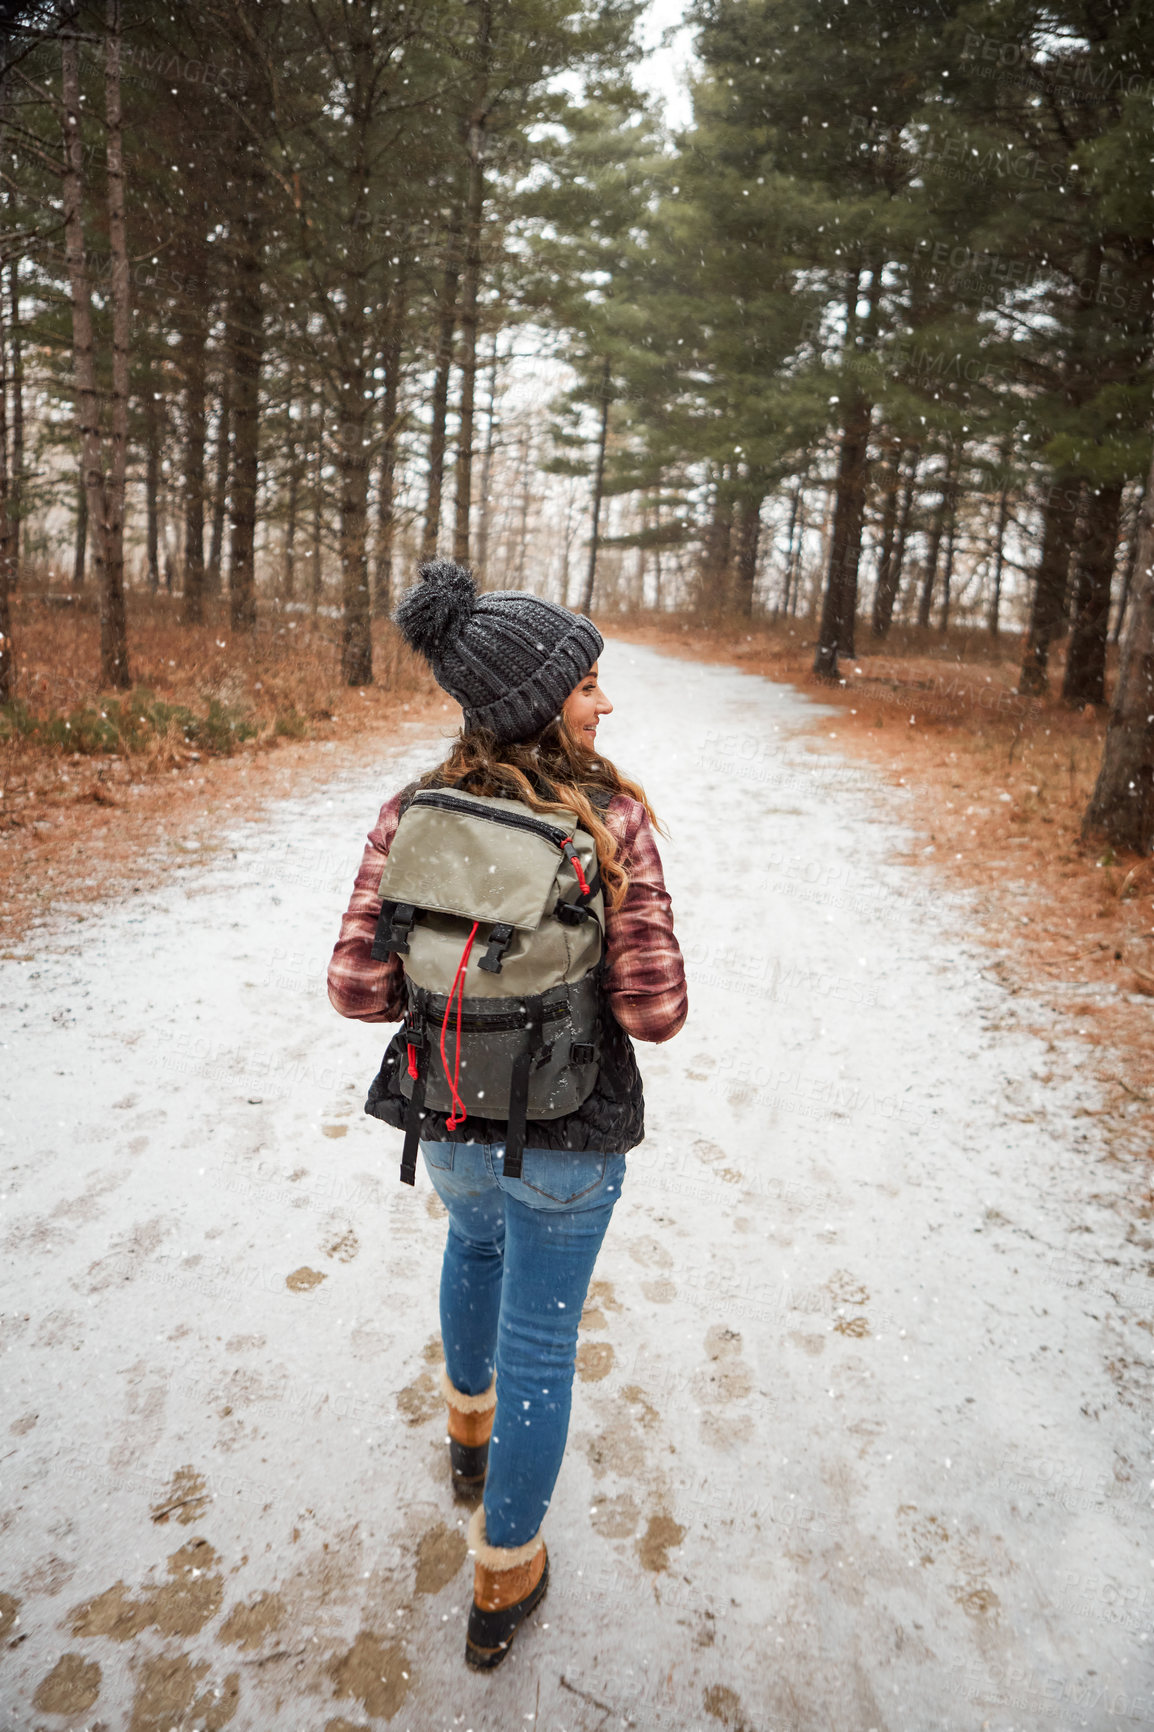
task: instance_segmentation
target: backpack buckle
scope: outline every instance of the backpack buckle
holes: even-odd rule
[[[416,909],[414,905],[384,901],[382,906],[370,954],[373,960],[384,960],[393,953],[409,954],[409,946],[407,939],[415,919]]]
[[[424,1017],[418,1009],[410,1008],[403,1021],[402,1032],[406,1050],[406,1062],[408,1075],[415,1085],[420,1083],[421,1071],[421,1060],[427,1045]]]
[[[514,932],[513,926],[502,922],[494,924],[490,931],[488,946],[484,956],[478,960],[478,965],[482,970],[496,974],[501,972],[504,954],[511,942]]]
[[[594,1062],[596,1055],[595,1045],[589,1042],[571,1042],[568,1062],[575,1065],[587,1065]]]

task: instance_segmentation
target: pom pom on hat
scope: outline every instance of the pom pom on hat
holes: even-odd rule
[[[404,597],[395,610],[394,619],[409,645],[431,662],[439,662],[464,630],[475,610],[478,598],[476,586],[472,575],[466,568],[447,560],[434,560],[419,567],[420,583]]]

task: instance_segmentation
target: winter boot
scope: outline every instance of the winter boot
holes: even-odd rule
[[[466,1497],[477,1492],[483,1485],[486,1472],[489,1443],[496,1403],[495,1376],[486,1392],[474,1396],[466,1395],[456,1390],[442,1367],[442,1388],[448,1403],[448,1430],[453,1487],[454,1492]]]
[[[469,1552],[475,1556],[474,1595],[467,1628],[466,1661],[471,1668],[482,1670],[493,1669],[505,1658],[517,1628],[543,1598],[548,1584],[548,1555],[540,1533],[521,1546],[510,1548],[494,1547],[487,1542],[483,1504],[474,1512],[468,1527]]]

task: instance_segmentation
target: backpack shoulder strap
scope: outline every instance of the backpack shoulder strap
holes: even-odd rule
[[[404,1025],[409,1072],[414,1085],[404,1118],[404,1139],[400,1172],[400,1181],[414,1186],[419,1141],[425,1115],[424,1108],[429,1058],[426,1013],[426,994],[409,983],[409,1003]]]
[[[411,904],[383,900],[370,952],[371,959],[378,961],[385,960],[391,954],[408,954],[408,936],[415,917],[415,907]],[[399,797],[398,820],[402,818],[421,787],[420,781],[412,781],[402,789]]]
[[[527,1036],[523,1049],[514,1059],[511,1067],[509,1109],[502,1172],[506,1178],[520,1178],[522,1174],[522,1159],[527,1133],[527,1115],[530,1072],[539,1055],[543,1040],[543,1000],[537,995],[522,999]]]

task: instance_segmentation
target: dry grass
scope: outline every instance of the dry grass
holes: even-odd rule
[[[916,791],[910,823],[921,833],[910,857],[951,884],[979,893],[983,940],[996,952],[995,969],[1010,993],[1031,995],[1087,1046],[1087,1060],[1106,1092],[1124,1146],[1154,1155],[1154,997],[1140,997],[1154,969],[1154,859],[1122,855],[1080,836],[1082,818],[1098,772],[1106,726],[1104,712],[1071,712],[1057,698],[1027,699],[1015,695],[1022,644],[1012,635],[993,645],[983,633],[894,632],[881,654],[865,638],[865,654],[843,664],[844,684],[831,687],[812,677],[813,635],[802,621],[709,628],[653,618],[606,622],[608,632],[699,660],[724,662],[795,685],[838,712],[815,716],[811,731],[833,749],[866,758],[894,783]],[[1037,1031],[1049,1039],[1055,1023],[1040,1014]],[[1051,682],[1060,689],[1060,655]]]
[[[130,663],[133,681],[164,700],[202,710],[213,699],[253,715],[262,733],[271,731],[278,716],[295,713],[322,727],[350,706],[339,673],[338,621],[312,621],[308,614],[262,613],[255,633],[233,633],[223,604],[210,604],[212,616],[200,627],[181,625],[177,597],[129,594]],[[13,633],[18,659],[18,698],[38,715],[67,711],[114,697],[99,687],[99,628],[94,595],[87,593],[69,602],[22,590],[15,599]],[[374,626],[374,690],[390,692],[433,689],[425,665],[405,648],[391,624],[384,620]]]
[[[140,731],[128,749],[76,753],[33,736],[0,740],[0,886],[9,941],[60,902],[72,906],[155,876],[142,864],[155,838],[198,826],[217,798],[232,806],[276,796],[286,785],[286,770],[307,781],[317,741],[373,742],[422,715],[445,720],[446,705],[425,664],[409,653],[388,621],[374,627],[374,685],[354,690],[340,684],[336,622],[311,622],[307,615],[263,617],[255,634],[233,634],[222,607],[203,627],[182,627],[173,597],[129,596],[130,664],[135,683],[163,705],[180,706],[198,718],[227,716],[240,721],[240,738],[219,727],[191,742],[179,720]],[[33,721],[104,711],[114,716],[122,696],[98,687],[99,627],[93,597],[65,607],[34,593],[20,592],[14,609],[19,701]]]

